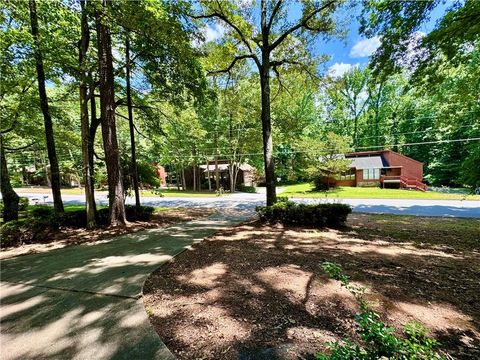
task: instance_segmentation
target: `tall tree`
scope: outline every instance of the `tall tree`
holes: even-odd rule
[[[125,225],[126,219],[124,201],[124,193],[119,156],[115,117],[115,106],[114,77],[112,53],[111,36],[107,12],[110,2],[103,0],[95,10],[99,61],[101,124],[108,180],[109,204],[109,221],[111,226]]]
[[[259,9],[260,17],[253,16],[256,6],[247,9],[243,6],[234,2],[210,1],[203,1],[202,5],[205,13],[192,16],[197,19],[214,19],[222,22],[228,27],[235,42],[229,42],[227,49],[233,49],[233,60],[226,68],[213,70],[210,74],[215,74],[228,72],[240,61],[248,60],[253,61],[258,71],[261,93],[261,115],[264,161],[266,184],[266,201],[268,206],[276,203],[276,184],[275,169],[273,157],[273,145],[271,115],[271,102],[270,85],[272,72],[278,73],[278,68],[285,66],[306,66],[311,65],[311,58],[305,45],[303,52],[298,49],[307,43],[308,36],[322,34],[327,36],[332,35],[337,27],[332,15],[343,1],[338,0],[310,1],[303,1],[298,5],[302,7],[302,14],[300,18],[292,23],[288,19],[289,8],[283,0],[272,2],[261,0]],[[256,18],[260,20],[259,26],[255,26],[252,19]],[[295,40],[298,46],[291,46]]]
[[[3,131],[0,135],[0,187],[2,198],[4,203],[3,218],[4,222],[10,221],[18,219],[18,213],[19,197],[13,189],[11,185],[8,171],[3,138],[4,134],[8,131]]]
[[[80,94],[80,110],[81,132],[81,139],[83,166],[83,173],[85,194],[87,222],[87,228],[91,228],[95,227],[95,200],[93,190],[92,192],[93,176],[89,158],[89,127],[88,104],[88,90],[87,77],[86,60],[90,37],[87,14],[86,4],[86,0],[81,0],[81,39],[79,42],[79,56],[80,78],[80,84],[79,88]]]
[[[35,0],[29,0],[29,4],[31,28],[31,32],[34,42],[34,53],[36,68],[41,110],[43,114],[45,130],[47,151],[50,165],[51,181],[51,185],[55,209],[58,213],[64,211],[60,187],[60,174],[56,151],[52,119],[50,114],[48,100],[45,85],[45,74],[44,70],[42,52],[41,52],[39,35],[37,13]]]
[[[125,57],[126,67],[126,89],[127,103],[129,126],[130,137],[131,153],[131,170],[133,181],[133,185],[135,197],[135,202],[136,210],[138,211],[140,207],[139,183],[138,178],[138,173],[136,156],[135,135],[134,123],[133,114],[133,108],[131,92],[131,68],[130,49],[130,45],[129,32],[126,33],[125,45],[126,59]]]

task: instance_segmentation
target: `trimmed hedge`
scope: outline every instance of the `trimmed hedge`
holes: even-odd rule
[[[281,223],[285,225],[296,225],[318,227],[328,226],[329,227],[336,227],[343,226],[348,216],[352,210],[350,206],[343,204],[330,203],[322,204],[299,204],[283,199],[272,206],[258,206],[256,210],[262,221],[274,223]]]

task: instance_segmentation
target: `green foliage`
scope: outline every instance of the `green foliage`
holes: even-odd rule
[[[344,204],[297,204],[288,200],[278,202],[271,206],[257,206],[256,210],[262,221],[277,223],[278,222],[287,225],[322,227],[324,226],[337,227],[344,225],[348,215],[351,213],[351,207]]]
[[[35,243],[48,241],[52,232],[56,231],[60,227],[81,228],[86,227],[87,221],[85,209],[77,209],[58,214],[52,206],[42,205],[37,205],[30,207],[26,218],[15,221],[11,221],[2,225],[0,229],[1,246],[13,246],[24,243]],[[147,221],[151,220],[156,208],[149,206],[142,206],[138,209],[131,205],[125,205],[127,221]],[[109,212],[108,208],[102,208],[97,211],[97,224],[101,226],[105,226],[109,224],[108,220]]]
[[[343,270],[339,265],[329,262],[325,262],[321,265],[324,270],[331,278],[340,282],[342,286],[352,293],[360,305],[360,313],[355,316],[355,320],[357,324],[357,333],[362,341],[362,345],[354,343],[351,339],[346,339],[340,342],[335,342],[329,343],[330,350],[329,354],[317,354],[317,360],[366,360],[383,358],[408,360],[415,359],[419,360],[442,359],[445,358],[433,350],[440,344],[437,341],[429,337],[427,329],[420,323],[416,321],[409,322],[405,325],[404,330],[405,337],[400,337],[395,334],[395,328],[386,326],[380,319],[380,317],[370,306],[364,298],[365,288],[351,284],[348,276],[344,274]]]
[[[31,207],[29,211],[29,216],[30,216],[35,219],[47,219],[45,220],[53,219],[55,216],[55,211],[53,207],[52,206],[44,205],[36,205],[32,207]]]
[[[27,210],[27,209],[29,205],[29,201],[28,197],[20,197],[19,200],[19,211],[23,211]]]
[[[241,185],[239,186],[239,190],[240,192],[251,193],[257,193],[257,190],[255,186],[250,186]]]
[[[300,140],[297,147],[304,155],[304,160],[305,172],[309,180],[314,181],[317,190],[328,190],[333,184],[333,178],[337,175],[350,169],[351,160],[344,159],[344,154],[348,153],[351,149],[349,145],[351,141],[349,137],[338,135],[332,132],[328,132],[324,141],[319,141],[315,138],[305,137]]]

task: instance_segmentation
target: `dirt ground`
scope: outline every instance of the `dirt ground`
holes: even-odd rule
[[[318,230],[265,225],[258,222],[247,223],[221,233],[195,246],[152,274],[145,284],[144,303],[152,324],[171,351],[180,359],[312,359],[317,352],[326,350],[326,342],[349,337],[356,340],[354,317],[358,307],[352,296],[335,281],[328,279],[321,267],[321,262],[328,261],[340,264],[353,281],[368,288],[368,297],[387,324],[401,329],[409,320],[419,320],[430,330],[430,334],[442,343],[440,350],[449,358],[480,359],[480,220],[467,219],[420,218],[404,216],[351,214],[346,228],[339,230],[328,229]]]
[[[91,230],[84,228],[61,228],[57,230],[53,230],[48,238],[48,242],[44,243],[25,244],[14,247],[0,248],[0,260],[16,256],[47,251],[57,248],[72,245],[88,242],[93,242],[106,239],[128,233],[132,233],[151,228],[165,227],[178,222],[189,221],[198,218],[211,215],[215,210],[193,209],[181,209],[165,209],[153,215],[152,220],[148,221],[140,221],[130,222],[124,227],[113,228],[105,227],[101,227]]]

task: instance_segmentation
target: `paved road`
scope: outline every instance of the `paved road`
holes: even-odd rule
[[[352,206],[354,212],[401,214],[423,216],[466,217],[480,218],[480,201],[464,200],[429,200],[407,199],[311,199],[292,199],[295,201],[308,203],[329,201],[330,202],[339,202],[348,204]],[[252,210],[258,205],[263,205],[265,197],[264,193],[254,194],[240,193],[219,197],[166,197],[162,198],[156,197],[142,197],[142,203],[146,205],[151,205],[169,207],[206,207],[222,209]],[[63,195],[63,199],[66,204],[84,204],[84,195]],[[101,194],[96,196],[98,203],[108,205],[107,195]],[[24,194],[21,196],[26,196],[39,199],[42,203],[44,194]],[[134,204],[134,198],[128,198],[127,203]],[[46,203],[51,203],[52,199],[50,195],[46,200]]]
[[[46,253],[27,255],[2,261],[0,289],[0,359],[172,359],[173,357],[149,323],[141,297],[143,284],[147,276],[156,268],[186,248],[223,228],[234,225],[250,217],[253,213],[228,211],[207,218],[160,229],[152,229],[100,242],[56,249]]]

